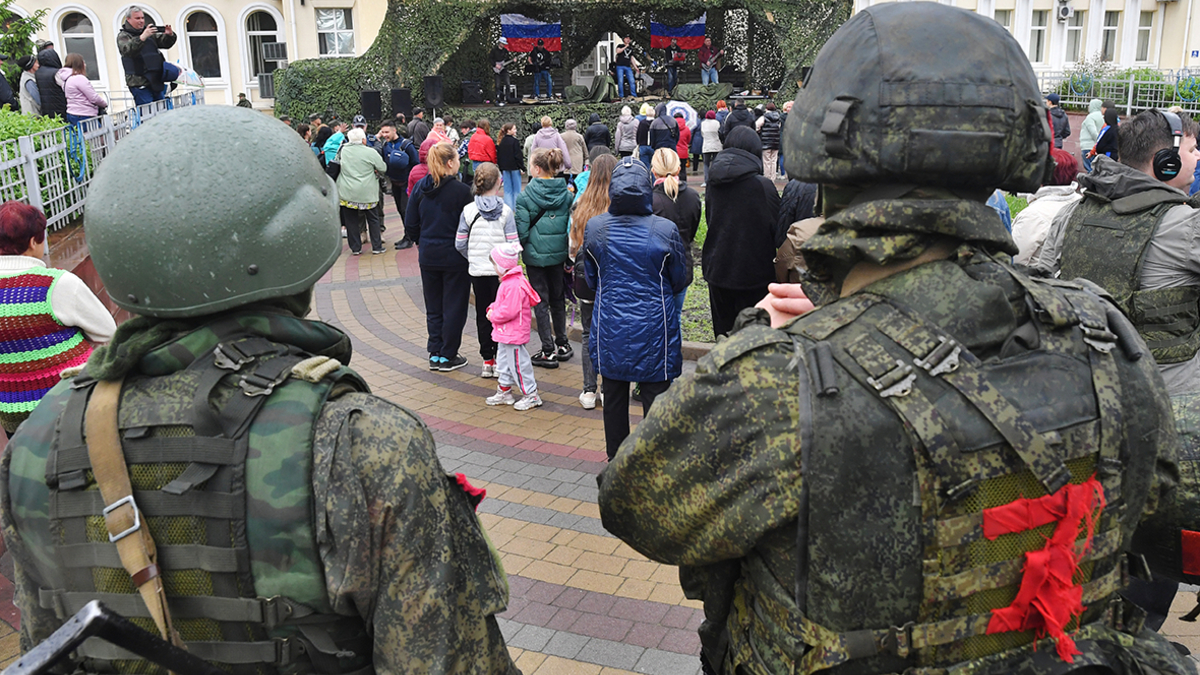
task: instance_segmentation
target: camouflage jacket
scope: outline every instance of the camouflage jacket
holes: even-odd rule
[[[145,44],[140,38],[141,31],[132,28],[125,22],[117,33],[117,45],[126,73],[125,79],[127,87],[132,88],[145,87],[154,84],[161,87],[162,79],[161,74],[154,81],[135,71],[135,63],[141,66],[142,55],[152,47]],[[156,33],[151,39],[153,43],[152,48],[156,50],[169,48],[175,45],[179,34]],[[161,67],[162,57],[158,57],[156,66]]]
[[[688,597],[704,600],[706,619],[700,630],[705,656],[718,672],[761,675],[803,672],[800,658],[813,650],[797,629],[797,525],[804,482],[799,459],[802,432],[797,357],[790,328],[770,329],[764,312],[747,310],[740,318],[743,327],[699,362],[694,375],[678,379],[626,441],[601,476],[600,507],[605,527],[651,559],[680,566],[681,583]],[[993,350],[1025,319],[1024,290],[1012,283],[1000,284],[999,263],[964,246],[953,262],[929,263],[870,284],[866,291],[903,302],[963,340],[964,349]],[[843,550],[844,560],[825,560],[825,576],[891,590],[868,597],[855,591],[826,607],[808,607],[810,615],[841,615],[844,623],[864,624],[841,630],[874,629],[915,605],[921,594],[921,574],[903,574],[891,565],[910,553],[891,549],[867,551],[873,562],[862,566],[862,552]],[[1171,673],[1195,672],[1165,641],[1148,631],[1126,633],[1104,629],[1103,634],[1077,637],[1088,663],[1106,663],[1119,672],[1138,672],[1140,663]],[[1124,537],[1156,501],[1154,495],[1176,483],[1175,439],[1169,428],[1141,447],[1140,465],[1149,472],[1127,480],[1132,513],[1125,514]],[[1044,643],[1038,651],[1021,650],[965,662],[963,672],[1048,674],[1079,667],[1057,661]],[[909,527],[901,516],[916,496],[908,482],[909,499],[855,504],[855,513],[871,512],[870,523],[842,523],[859,537],[894,537],[896,527]],[[1169,419],[1169,404],[1150,358],[1132,365],[1130,389],[1150,391],[1142,425]],[[829,435],[855,443],[861,425],[874,423],[848,402],[843,390],[843,408],[821,408],[827,415],[813,421]],[[901,672],[944,673],[945,664],[877,659],[846,663],[828,673]],[[836,474],[865,475],[869,472],[856,464],[825,468],[824,476],[832,482]],[[874,440],[881,449],[910,440],[881,429]],[[813,499],[861,499],[813,492]],[[1106,655],[1113,647],[1125,654],[1116,660]],[[876,488],[867,482],[859,490],[866,495]],[[811,315],[829,317],[836,306]]]
[[[373,667],[377,673],[425,672],[452,675],[511,675],[519,672],[511,660],[494,616],[508,604],[506,575],[464,489],[440,467],[431,433],[416,415],[402,407],[366,393],[335,393],[314,423],[312,488],[316,545],[323,568],[327,601],[334,614],[362,617],[373,640]],[[24,527],[38,527],[17,514],[10,497],[42,476],[26,477],[15,473],[23,437],[34,438],[56,425],[64,396],[47,398],[59,406],[41,406],[13,438],[0,466],[0,524],[16,560],[16,602],[22,611],[21,644],[23,653],[42,641],[62,624],[53,611],[40,608],[35,565],[22,541]],[[248,333],[299,346],[310,352],[336,351],[346,337],[330,326],[285,315],[242,315],[236,319]],[[183,367],[212,349],[216,338],[206,326],[176,335],[138,360],[136,370],[142,374],[167,373]],[[131,343],[148,332],[116,337]]]

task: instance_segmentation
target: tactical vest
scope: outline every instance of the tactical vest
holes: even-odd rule
[[[1065,230],[1062,246],[1061,279],[1086,278],[1105,289],[1134,324],[1159,364],[1179,363],[1192,359],[1200,348],[1200,286],[1190,286],[1140,291],[1141,274],[1149,244],[1166,212],[1176,205],[1188,203],[1188,198],[1178,192],[1163,189],[1146,191],[1111,201],[1089,190],[1073,210]]]
[[[1117,596],[1129,571],[1122,517],[1141,515],[1154,457],[1129,454],[1128,435],[1154,432],[1126,422],[1125,406],[1151,404],[1137,399],[1147,388],[1121,391],[1141,347],[1134,331],[1117,310],[1078,285],[1030,280],[988,260],[969,272],[1006,282],[1010,304],[1031,303],[1034,317],[1009,335],[998,355],[981,360],[946,331],[894,299],[862,292],[802,317],[782,331],[762,331],[762,343],[791,343],[799,376],[800,462],[804,476],[796,529],[782,528],[768,535],[743,562],[731,596],[725,673],[936,673],[1015,672],[1009,666],[1035,649],[1068,660],[1078,647],[1086,664],[1108,662],[1093,640],[1131,645],[1144,617]],[[979,285],[955,264],[940,261],[905,272],[905,284],[968,289]],[[1060,611],[1057,625],[1036,610],[1040,603]]]
[[[371,673],[372,643],[360,618],[334,615],[328,603],[322,564],[317,551],[313,519],[313,426],[325,401],[335,392],[367,389],[357,375],[326,357],[311,357],[296,348],[261,337],[233,334],[183,369],[157,377],[129,377],[121,393],[118,424],[136,500],[156,544],[173,623],[190,652],[235,673]],[[83,431],[88,396],[97,383],[84,373],[52,391],[48,401],[63,408],[46,461],[50,528],[59,538],[45,549],[29,543],[41,579],[61,579],[61,587],[40,589],[39,604],[65,619],[95,598],[152,632],[158,632],[109,538],[102,512],[105,504],[93,479]],[[88,672],[145,673],[159,669],[112,645],[90,640],[78,651]]]

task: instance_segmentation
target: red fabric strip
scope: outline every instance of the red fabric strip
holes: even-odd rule
[[[1181,530],[1181,536],[1182,540],[1181,544],[1182,552],[1182,573],[1200,576],[1200,532],[1185,530]]]
[[[1079,651],[1064,629],[1071,620],[1082,613],[1082,587],[1073,583],[1081,557],[1091,545],[1097,515],[1105,506],[1103,488],[1094,476],[1082,484],[1065,486],[1054,494],[1034,499],[1019,499],[1007,505],[984,510],[984,534],[990,541],[1003,534],[1025,531],[1057,520],[1057,528],[1042,549],[1026,553],[1022,581],[1016,598],[1010,606],[993,610],[987,634],[1014,631],[1034,631],[1039,639],[1048,635],[1055,640],[1057,653],[1066,663],[1072,663]],[[1075,549],[1081,526],[1086,528],[1085,544],[1082,551]],[[1200,553],[1200,533],[1197,533],[1197,552]]]
[[[472,485],[463,473],[456,473],[455,476],[458,484],[468,495],[473,507],[477,510],[478,506],[486,496],[486,489],[482,488],[478,488]]]

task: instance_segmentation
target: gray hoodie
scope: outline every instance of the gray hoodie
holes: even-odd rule
[[[617,125],[616,134],[616,150],[619,152],[633,152],[637,150],[637,142],[636,137],[637,133],[638,121],[633,116],[627,106],[623,109]]]

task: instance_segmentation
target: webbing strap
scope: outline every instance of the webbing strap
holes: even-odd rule
[[[233,519],[241,513],[244,498],[237,494],[196,491],[177,496],[155,491],[139,491],[132,492],[134,499],[158,516],[199,516],[222,519]],[[102,494],[92,490],[51,493],[50,517],[54,519],[99,515],[106,506],[106,501]]]
[[[1013,273],[1010,277],[1022,286],[1027,293],[1033,298],[1038,316],[1041,321],[1057,329],[1077,324],[1079,319],[1071,305],[1062,295],[1051,290],[1044,285],[1033,280],[1021,274]]]
[[[968,350],[962,350],[957,367],[948,369],[941,373],[944,381],[952,386],[980,412],[1002,436],[1046,489],[1048,494],[1053,494],[1069,482],[1070,474],[1064,462],[1050,450],[1041,434],[1027,421],[1019,409],[990,382],[978,368],[976,359]],[[908,315],[889,302],[892,313],[876,324],[879,330],[919,359],[927,359],[932,346],[943,344],[953,339],[930,328],[928,324]],[[1068,311],[1072,308],[1063,300],[1055,311],[1065,306]]]
[[[1023,557],[974,568],[958,574],[942,577],[927,576],[924,580],[924,585],[927,602],[942,602],[966,597],[980,591],[1014,585],[1021,582],[1025,561]],[[1103,533],[1095,535],[1091,541],[1090,549],[1080,562],[1098,560],[1118,553],[1121,541],[1121,529],[1115,528]]]
[[[262,642],[188,642],[183,645],[189,652],[200,658],[219,663],[239,665],[244,664],[267,664],[286,665],[300,655],[298,643],[282,639]],[[80,655],[86,658],[105,660],[140,660],[140,657],[128,651],[96,639],[89,639],[77,650]]]
[[[941,621],[921,624],[909,623],[904,626],[837,633],[815,623],[803,616],[800,617],[800,636],[803,642],[813,647],[801,659],[799,672],[809,673],[830,668],[852,660],[888,653],[904,658],[914,651],[961,641],[967,638],[986,634],[991,620],[991,612]],[[1108,573],[1083,585],[1082,592],[1084,604],[1103,599],[1118,591],[1122,587],[1123,568],[1119,565]]]
[[[212,478],[220,467],[214,464],[191,462],[178,477],[163,487],[163,492],[172,495],[182,495]]]
[[[97,382],[89,401],[85,421],[86,435],[93,472],[105,505],[103,511],[110,540],[115,544],[123,566],[130,576],[164,640],[183,647],[182,641],[173,627],[155,551],[155,544],[134,497],[131,483],[121,446],[118,424],[118,410],[123,380]]]
[[[169,545],[158,547],[158,556],[161,566],[166,569],[198,569],[214,573],[235,573],[244,568],[249,569],[249,554],[247,549],[239,549],[198,545]],[[109,544],[96,542],[61,546],[61,559],[66,566],[72,568],[116,568],[122,566],[116,550]],[[239,567],[239,561],[244,563]]]
[[[127,464],[190,462],[228,465],[241,463],[236,444],[232,439],[198,436],[182,437],[172,437],[156,436],[147,438],[123,439]],[[58,451],[57,473],[89,468],[90,464],[86,446],[82,444],[76,447],[64,447]]]
[[[181,619],[220,617],[221,621],[262,624],[268,629],[272,629],[286,622],[310,616],[316,613],[310,607],[284,598],[232,598],[209,596],[176,596],[168,600],[172,615]],[[68,618],[92,600],[99,600],[114,611],[126,617],[152,618],[139,596],[134,594],[86,592],[68,592],[40,589],[38,601],[42,608],[54,610],[62,618]]]
[[[950,548],[964,545],[979,540],[983,535],[982,527],[983,521],[982,513],[973,513],[937,521],[935,528],[935,534],[938,548]],[[1103,523],[1099,530],[1107,531],[1115,528],[1119,529],[1125,508],[1122,504],[1110,503],[1106,508],[1102,517]]]

